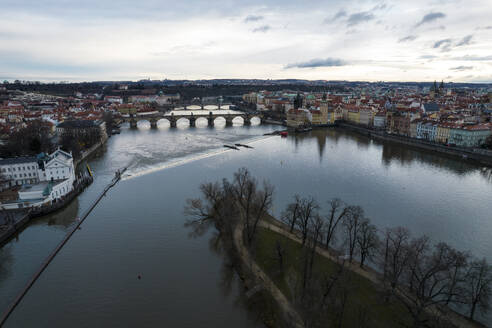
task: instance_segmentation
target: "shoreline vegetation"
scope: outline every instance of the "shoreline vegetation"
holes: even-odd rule
[[[405,227],[397,227],[379,231],[369,220],[360,206],[348,205],[337,199],[330,200],[324,213],[315,198],[295,196],[282,215],[282,222],[269,215],[273,203],[274,187],[266,181],[260,183],[243,167],[235,173],[232,182],[225,178],[220,182],[202,184],[200,188],[203,198],[188,199],[184,211],[189,218],[184,225],[191,228],[191,236],[200,237],[213,228],[231,267],[235,269],[244,284],[248,301],[260,303],[262,312],[259,316],[268,327],[467,327],[485,327],[473,319],[479,311],[485,314],[490,308],[492,268],[484,259],[477,259],[467,252],[457,250],[442,242],[433,245],[427,236],[413,237]]]

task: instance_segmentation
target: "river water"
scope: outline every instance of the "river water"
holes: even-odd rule
[[[92,327],[96,326],[185,327],[262,327],[253,311],[248,311],[236,277],[224,267],[222,258],[209,242],[212,235],[194,239],[189,237],[189,230],[183,226],[185,220],[183,209],[186,198],[199,196],[199,183],[229,177],[240,167],[247,167],[258,179],[268,179],[276,188],[273,212],[278,216],[295,193],[315,196],[322,204],[336,196],[349,203],[361,205],[379,229],[400,225],[408,227],[414,235],[425,233],[435,241],[444,241],[456,247],[492,261],[492,180],[490,170],[435,154],[406,148],[398,145],[374,142],[368,138],[339,130],[317,130],[307,134],[285,138],[261,136],[279,127],[265,125],[247,127],[239,125],[226,127],[219,123],[213,128],[206,128],[206,122],[197,121],[197,128],[189,128],[181,121],[176,130],[161,122],[157,130],[152,130],[147,122],[140,122],[137,130],[123,128],[121,134],[110,138],[105,148],[90,163],[96,177],[95,182],[63,211],[35,221],[16,238],[0,250],[0,310],[5,309],[48,254],[74,224],[74,218],[86,209],[90,203],[111,179],[116,169],[130,165],[128,173],[96,208],[39,279],[8,320],[6,327]],[[221,145],[236,142],[250,143],[255,149],[225,150]]]

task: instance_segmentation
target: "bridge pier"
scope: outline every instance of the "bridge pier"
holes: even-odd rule
[[[251,118],[248,114],[247,116],[244,116],[243,119],[244,123],[242,123],[246,126],[250,126],[251,124]]]
[[[137,128],[137,121],[135,119],[131,119],[130,122],[130,128],[135,129]]]
[[[152,129],[156,129],[157,127],[157,121],[156,119],[152,119],[151,118],[150,123]]]
[[[213,117],[209,117],[207,118],[208,124],[209,127],[213,127],[214,126],[214,122],[215,118]]]
[[[195,127],[196,125],[196,118],[193,116],[192,116],[188,118],[190,123],[190,127]]]
[[[233,117],[227,117],[225,118],[226,120],[226,126],[233,126]]]

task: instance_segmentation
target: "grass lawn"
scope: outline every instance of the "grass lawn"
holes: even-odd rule
[[[408,324],[412,322],[405,308],[400,304],[393,302],[389,303],[385,303],[382,293],[375,284],[365,278],[346,270],[350,283],[350,295],[344,312],[343,327],[360,327],[358,314],[360,311],[361,306],[365,308],[370,318],[369,322],[366,321],[367,327],[398,327],[402,322]],[[279,263],[276,254],[276,242],[280,242],[285,251],[284,260],[284,272],[301,277],[300,265],[301,245],[277,233],[267,229],[259,228],[257,238],[255,251],[256,261],[271,278],[282,292],[292,301],[292,293],[285,278],[285,274],[281,274],[279,268]],[[313,271],[315,275],[328,275],[336,273],[340,265],[326,258],[316,254]]]

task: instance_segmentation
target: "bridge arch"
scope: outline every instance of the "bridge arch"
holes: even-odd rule
[[[145,128],[143,129],[149,128],[151,127],[151,123],[150,119],[146,118],[142,118],[138,117],[136,119],[135,117],[136,123],[136,127],[139,128]]]
[[[190,124],[190,119],[185,117],[179,117],[176,121],[177,126],[183,127],[184,126],[189,126]]]

